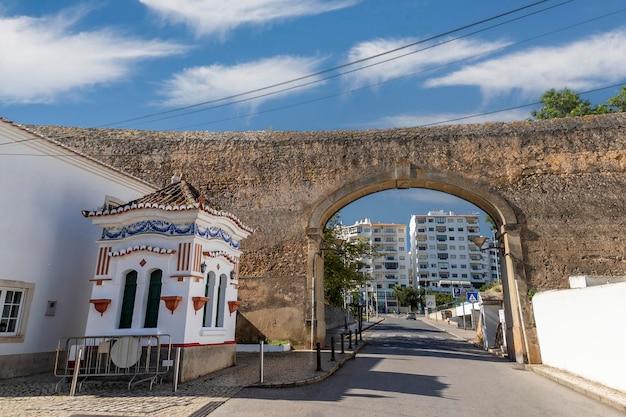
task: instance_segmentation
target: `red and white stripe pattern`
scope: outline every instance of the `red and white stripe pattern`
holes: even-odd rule
[[[179,243],[178,254],[177,271],[187,271],[190,269],[191,261],[191,243]]]
[[[96,269],[96,276],[108,275],[109,271],[110,261],[110,254],[113,248],[109,247],[100,247],[99,252],[98,261]]]
[[[194,247],[194,264],[193,271],[197,272],[201,272],[202,254],[202,245],[200,244],[195,244]]]

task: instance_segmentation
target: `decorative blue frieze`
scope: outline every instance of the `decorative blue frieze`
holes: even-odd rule
[[[239,250],[240,242],[233,239],[226,231],[219,227],[213,226],[204,228],[194,223],[189,223],[177,224],[161,220],[147,220],[120,227],[103,228],[101,239],[105,240],[122,239],[133,236],[150,233],[156,233],[174,236],[182,236],[195,235],[209,239],[219,239],[224,241],[231,247]]]
[[[212,226],[205,228],[198,226],[196,229],[196,235],[202,237],[207,238],[220,239],[227,243],[231,247],[235,249],[239,249],[240,241],[236,241],[223,229],[218,227]]]

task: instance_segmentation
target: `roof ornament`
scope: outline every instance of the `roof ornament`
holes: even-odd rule
[[[171,177],[171,184],[174,184],[180,182],[183,178],[183,174],[182,171],[179,175],[175,174]]]

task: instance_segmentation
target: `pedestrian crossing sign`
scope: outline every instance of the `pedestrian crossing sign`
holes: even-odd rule
[[[478,292],[468,292],[466,293],[467,297],[467,301],[471,303],[477,303],[478,301]]]

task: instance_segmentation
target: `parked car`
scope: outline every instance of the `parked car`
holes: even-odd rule
[[[410,312],[408,313],[407,314],[406,319],[409,320],[416,320],[416,314],[414,312]]]

